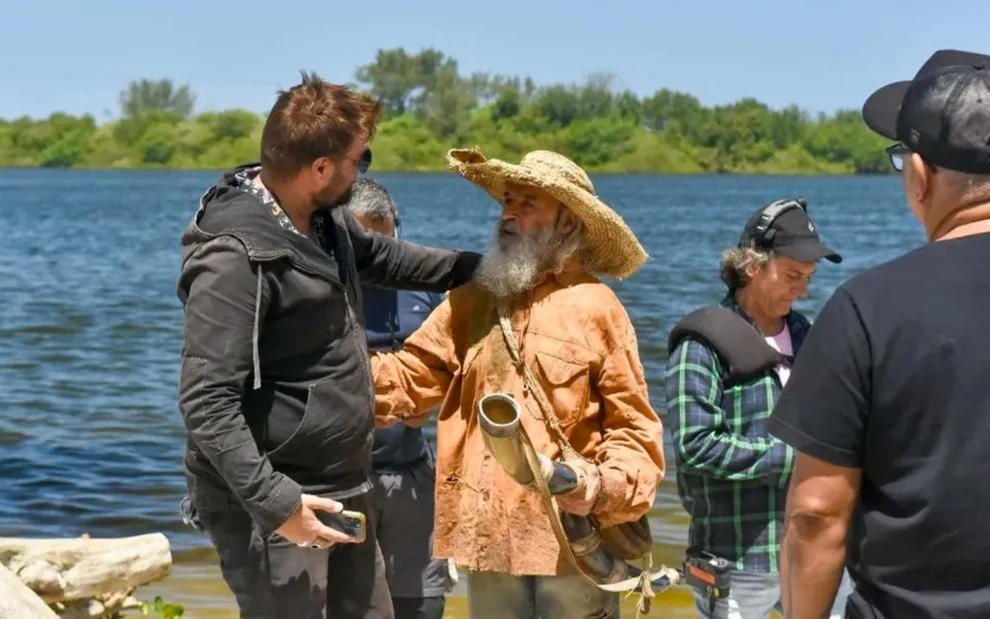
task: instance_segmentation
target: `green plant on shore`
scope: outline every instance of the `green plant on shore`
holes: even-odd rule
[[[182,605],[165,602],[161,596],[156,596],[152,603],[144,602],[141,606],[141,616],[157,619],[175,619],[183,616],[185,610]]]
[[[356,70],[355,82],[383,103],[384,117],[374,141],[374,171],[446,171],[443,153],[449,148],[479,145],[488,156],[513,160],[532,149],[545,148],[563,152],[591,172],[660,173],[808,173],[890,173],[890,166],[882,149],[887,143],[867,129],[858,110],[840,110],[830,114],[812,114],[793,106],[775,110],[753,98],[708,107],[692,95],[662,88],[647,96],[616,88],[616,75],[591,73],[584,83],[537,85],[531,79],[480,72],[463,74],[456,60],[433,48],[411,53],[399,48],[380,50],[372,61]],[[0,167],[209,169],[215,170],[258,159],[264,116],[245,108],[194,114],[195,93],[166,79],[132,81],[121,94],[118,118],[101,124],[92,116],[55,113],[44,119],[0,119]],[[340,77],[324,75],[330,81],[342,81]]]

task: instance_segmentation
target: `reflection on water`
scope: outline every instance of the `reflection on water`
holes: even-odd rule
[[[182,525],[177,508],[184,491],[181,467],[184,436],[175,401],[182,318],[174,288],[179,264],[179,237],[212,173],[0,170],[4,240],[0,245],[0,449],[0,536],[125,536],[160,530],[170,538],[177,562],[172,577],[141,594],[165,593],[167,598],[188,604],[188,617],[234,616],[231,599],[218,575],[207,539]],[[595,178],[598,193],[622,213],[653,259],[634,277],[614,285],[634,321],[655,408],[662,406],[662,373],[667,332],[676,319],[699,304],[716,300],[722,292],[715,271],[720,248],[736,238],[741,225],[756,206],[785,196],[804,195],[826,241],[847,257],[841,265],[822,265],[804,308],[813,312],[844,277],[922,242],[922,235],[903,206],[897,178],[658,177],[630,175]],[[379,176],[399,202],[407,238],[438,246],[485,249],[498,207],[480,190],[454,175],[388,174]],[[678,502],[671,469],[656,502],[652,520],[658,561],[677,563],[685,541],[686,518]],[[675,607],[689,617],[690,596],[680,589],[658,598],[656,614]],[[452,600],[451,615],[464,614]]]

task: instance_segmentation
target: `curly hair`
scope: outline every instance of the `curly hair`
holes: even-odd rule
[[[773,257],[773,253],[750,246],[741,248],[733,247],[723,251],[720,261],[720,277],[729,289],[730,292],[743,288],[750,282],[746,271],[752,266],[761,269],[767,266]]]

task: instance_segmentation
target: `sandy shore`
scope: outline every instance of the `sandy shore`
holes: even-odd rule
[[[143,588],[136,592],[138,599],[151,600],[157,595],[161,595],[166,601],[181,604],[185,607],[184,619],[238,619],[235,602],[220,575],[219,568],[214,564],[178,564],[173,567],[171,575],[166,579]],[[682,586],[665,592],[654,600],[653,608],[649,616],[665,619],[687,619],[696,617],[690,591]],[[462,581],[447,599],[445,619],[468,619],[467,604]],[[624,599],[622,617],[635,618],[635,599]]]

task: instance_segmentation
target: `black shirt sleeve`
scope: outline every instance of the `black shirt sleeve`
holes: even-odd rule
[[[800,452],[836,465],[853,468],[861,467],[870,395],[871,357],[868,335],[853,298],[844,287],[839,287],[822,309],[797,355],[790,377],[775,407],[769,427],[771,433]]]

